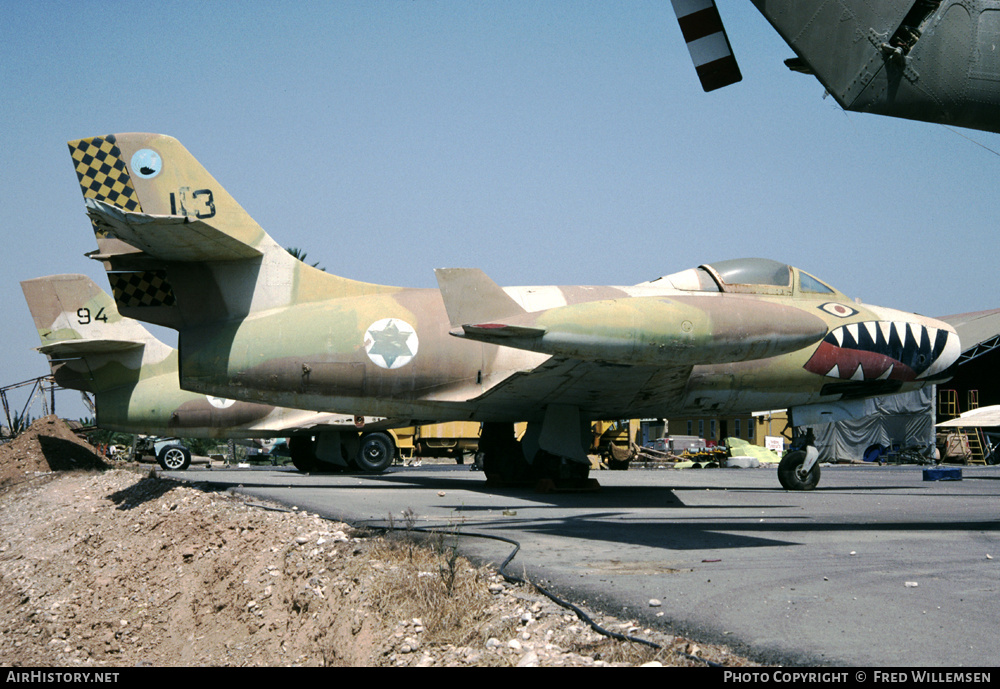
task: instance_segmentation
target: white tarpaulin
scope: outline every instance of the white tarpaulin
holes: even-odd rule
[[[877,443],[885,446],[898,445],[903,448],[917,445],[932,452],[935,444],[934,415],[934,386],[917,391],[864,400],[864,415],[859,418],[812,426],[821,461],[853,460],[861,461],[867,447]]]

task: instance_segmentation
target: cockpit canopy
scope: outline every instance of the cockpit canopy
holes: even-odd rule
[[[784,263],[764,258],[744,258],[721,261],[686,270],[656,279],[645,284],[652,284],[666,280],[676,289],[688,291],[788,295],[835,295],[835,290],[807,273]]]

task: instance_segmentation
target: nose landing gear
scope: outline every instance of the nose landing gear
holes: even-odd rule
[[[781,485],[787,490],[813,490],[819,482],[821,472],[818,463],[818,451],[814,446],[815,440],[813,432],[810,428],[806,434],[797,437],[793,442],[788,451],[779,463],[778,472],[778,478]]]

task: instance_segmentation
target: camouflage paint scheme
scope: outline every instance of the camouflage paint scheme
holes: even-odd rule
[[[124,432],[210,438],[247,438],[280,437],[327,428],[355,428],[354,417],[264,405],[213,397],[181,390],[178,383],[178,352],[156,338],[137,322],[119,314],[112,298],[85,275],[56,275],[23,281],[21,285],[43,346],[37,348],[48,357],[55,381],[63,387],[95,393],[98,427]],[[385,427],[385,420],[369,420],[368,429]]]
[[[851,302],[845,295],[798,269],[766,259],[726,260],[631,286],[499,287],[479,270],[437,270],[440,289],[412,289],[353,281],[317,270],[292,257],[262,230],[176,139],[156,134],[124,134],[73,141],[69,144],[99,247],[91,256],[104,262],[121,314],[178,329],[180,387],[205,394],[299,408],[399,418],[418,423],[457,420],[530,423],[523,450],[528,463],[540,450],[584,463],[580,440],[589,420],[715,413],[725,414],[792,406],[807,414],[847,399],[917,389],[939,377],[959,354],[958,336],[946,324],[916,315]]]
[[[992,0],[755,0],[754,4],[798,56],[785,62],[792,70],[814,75],[843,109],[1000,132],[1000,7]],[[713,0],[674,0],[674,7],[705,90],[739,81],[739,74]]]

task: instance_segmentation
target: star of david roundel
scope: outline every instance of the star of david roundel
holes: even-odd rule
[[[220,409],[226,409],[235,404],[235,400],[206,395],[207,400],[211,406]]]
[[[397,369],[409,363],[417,353],[418,347],[418,338],[413,327],[404,321],[394,318],[388,318],[374,322],[366,331],[364,341],[365,350],[372,361],[380,367],[388,369]]]

